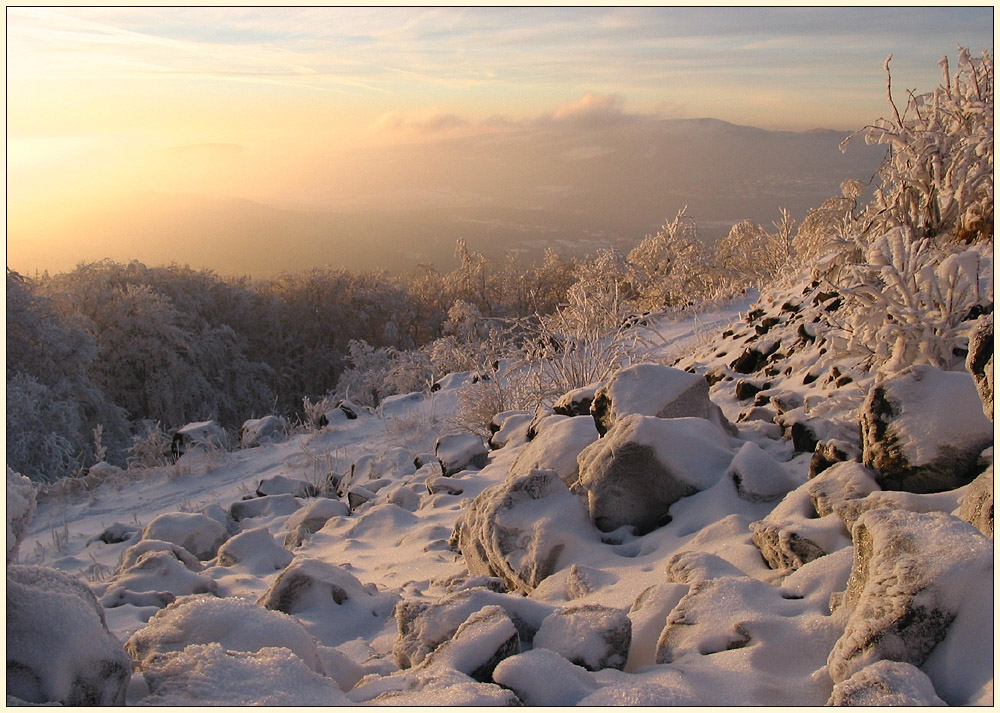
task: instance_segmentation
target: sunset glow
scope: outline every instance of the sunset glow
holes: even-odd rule
[[[465,138],[482,147],[505,136],[583,122],[599,125],[634,117],[645,120],[709,118],[772,130],[834,129],[849,133],[885,113],[884,58],[893,52],[893,80],[899,88],[933,89],[941,77],[928,69],[960,43],[975,50],[992,47],[993,8],[702,9],[698,8],[24,8],[7,9],[7,134],[8,266],[23,271],[69,269],[79,261],[110,258],[169,261],[170,249],[147,244],[140,229],[150,218],[136,216],[132,235],[118,224],[112,231],[101,216],[146,209],[167,210],[186,198],[249,201],[279,210],[351,210],[503,203],[503,195],[471,195],[464,174],[430,187],[421,178],[426,171],[452,176],[433,150],[427,164],[390,168],[394,147]],[[286,265],[225,264],[194,251],[176,259],[226,272],[289,269],[307,264],[307,257],[290,256]],[[382,176],[392,169],[412,176],[412,191],[384,192]],[[115,235],[116,254],[88,242],[89,232]],[[211,236],[211,209],[205,209],[203,235]]]

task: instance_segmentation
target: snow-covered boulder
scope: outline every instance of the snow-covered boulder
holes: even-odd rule
[[[476,681],[487,683],[492,681],[494,670],[501,661],[520,652],[519,636],[516,627],[502,607],[491,604],[472,614],[459,627],[451,637],[428,655],[418,667],[428,669],[445,667],[457,670]]]
[[[844,631],[829,655],[828,668],[833,681],[839,684],[879,660],[893,660],[920,666],[930,676],[939,695],[950,704],[962,704],[983,681],[977,681],[968,673],[983,669],[979,662],[982,653],[974,640],[986,624],[992,631],[992,614],[984,619],[983,608],[991,608],[993,593],[993,543],[967,523],[949,515],[934,513],[926,514],[884,509],[865,512],[853,529],[854,561],[846,592],[831,601],[845,621]],[[929,660],[953,629],[960,639],[966,636],[971,640],[960,640],[932,665]]]
[[[493,681],[513,691],[524,704],[530,706],[572,706],[598,689],[598,685],[591,674],[581,667],[573,664],[559,654],[544,648],[537,648],[502,660],[493,673]]]
[[[596,543],[597,537],[588,519],[585,508],[579,498],[571,492],[554,470],[536,470],[524,475],[509,477],[506,481],[489,487],[473,500],[455,527],[452,539],[464,558],[470,574],[500,577],[510,591],[530,592],[544,579],[574,560],[573,552]]]
[[[594,420],[589,416],[579,416],[565,419],[553,424],[520,450],[509,471],[510,475],[524,475],[535,469],[547,469],[554,470],[567,486],[572,486],[579,478],[579,468],[577,459],[581,451],[600,437],[594,426]]]
[[[452,637],[461,625],[477,612],[494,605],[501,607],[513,623],[522,642],[531,643],[543,620],[554,610],[552,606],[521,596],[498,593],[484,587],[473,587],[455,592],[431,603],[418,600],[403,600],[396,606],[395,613],[398,629],[398,637],[392,650],[397,665],[404,669],[418,665],[432,652]]]
[[[267,574],[285,568],[293,559],[292,553],[277,544],[267,527],[260,527],[245,531],[229,539],[218,549],[217,566],[230,567],[239,565],[244,569],[262,574]]]
[[[109,582],[108,587],[101,599],[101,604],[109,608],[129,603],[136,604],[136,594],[156,594],[154,598],[144,597],[151,604],[161,607],[173,600],[177,596],[196,594],[217,594],[217,585],[214,579],[190,569],[172,550],[158,547],[138,551],[131,547],[121,568]],[[160,541],[142,541],[156,543]]]
[[[229,437],[224,428],[214,421],[206,421],[187,424],[176,431],[172,439],[171,452],[175,459],[186,453],[195,451],[206,452],[217,450],[227,450],[229,445]]]
[[[937,696],[932,682],[928,676],[918,668],[908,663],[886,660],[881,660],[858,671],[848,679],[835,684],[828,705],[835,706],[857,706],[876,707],[899,706],[943,706],[948,705]]]
[[[988,537],[993,538],[994,530],[994,486],[993,467],[992,465],[971,483],[960,504],[959,517],[971,524]]]
[[[966,361],[966,368],[972,376],[976,385],[978,393],[982,402],[984,414],[992,421],[993,417],[993,368],[994,364],[993,341],[993,313],[979,317],[978,321],[969,338],[969,350]]]
[[[443,665],[397,672],[386,676],[369,676],[362,680],[347,694],[354,703],[400,707],[425,707],[520,706],[521,702],[513,692],[495,684],[478,682],[460,671]]]
[[[102,542],[106,544],[117,544],[131,540],[139,536],[141,528],[137,525],[133,525],[119,522],[115,522],[104,528],[100,533],[89,540],[87,544],[95,542]]]
[[[286,476],[279,475],[260,480],[256,490],[256,495],[261,497],[284,494],[290,494],[295,497],[302,498],[315,497],[318,493],[318,489],[313,485],[303,480],[295,479]]]
[[[878,480],[883,489],[924,493],[950,490],[971,482],[982,470],[979,454],[993,442],[993,425],[985,415],[973,380],[967,372],[945,372],[927,364],[908,368],[871,389],[859,412],[864,464],[878,471]]]
[[[767,502],[777,500],[800,484],[783,466],[755,443],[748,441],[740,448],[726,472],[726,476],[732,480],[740,497],[750,502]]]
[[[87,475],[101,480],[117,473],[123,472],[121,467],[102,461],[90,466],[87,470]]]
[[[623,669],[627,660],[632,637],[631,621],[624,611],[596,604],[587,604],[582,606],[559,609],[548,616],[542,623],[534,639],[533,645],[537,648],[545,648],[560,654],[572,663],[581,666],[590,671],[596,671],[607,668]]]
[[[713,424],[701,418],[678,418],[664,419],[636,414],[621,417],[606,434],[579,454],[580,485],[587,493],[590,517],[599,529],[606,532],[630,524],[644,534],[669,521],[668,508],[679,499],[712,486],[724,475],[733,458],[726,436]]]
[[[837,464],[787,494],[777,506],[761,520],[750,523],[752,543],[758,547],[769,566],[774,570],[796,569],[809,562],[851,544],[849,533],[836,511],[839,504],[852,498],[860,498],[878,489],[870,470],[857,463],[846,462]]]
[[[820,473],[836,463],[847,461],[861,461],[861,455],[860,449],[852,443],[840,439],[832,438],[817,442],[809,465],[808,478],[812,479]]]
[[[329,520],[335,517],[346,517],[350,512],[348,505],[342,501],[334,499],[321,497],[312,500],[291,515],[286,521],[282,529],[286,534],[283,544],[284,548],[292,548],[299,547],[308,535],[313,534],[323,527]]]
[[[589,416],[591,412],[591,407],[598,390],[603,386],[605,382],[596,382],[591,384],[569,391],[555,401],[552,406],[554,413],[571,417],[582,416]]]
[[[755,671],[763,669],[760,674],[774,684],[781,680],[790,686],[798,686],[820,668],[839,631],[823,610],[823,605],[809,599],[787,596],[777,587],[748,576],[725,576],[694,582],[669,615],[658,642],[655,658],[657,664],[671,663],[678,670],[695,669],[711,664],[704,657],[719,656],[719,665],[732,672],[749,670],[752,681]],[[781,671],[781,679],[773,678],[767,673]],[[708,690],[700,692],[709,700],[713,699]]]
[[[956,510],[957,500],[956,491],[947,491],[942,493],[918,494],[902,491],[887,491],[877,490],[861,498],[847,500],[834,506],[834,510],[844,523],[845,527],[850,531],[864,513],[872,510],[885,509],[903,510],[916,513],[952,513]]]
[[[489,450],[482,439],[477,435],[470,433],[464,433],[441,436],[437,441],[435,449],[435,455],[441,465],[442,475],[451,476],[467,469],[481,469],[486,466]]]
[[[151,659],[167,652],[178,652],[193,644],[218,643],[227,651],[257,652],[269,647],[283,647],[296,655],[313,671],[323,673],[315,642],[299,622],[292,616],[269,610],[239,598],[219,598],[197,595],[180,598],[152,617],[146,627],[135,632],[124,646],[142,670]]]
[[[274,415],[270,415],[257,419],[251,419],[244,422],[238,432],[239,441],[242,448],[251,448],[270,443],[280,443],[287,439],[290,428],[288,422],[285,418]]]
[[[123,571],[135,565],[142,556],[150,552],[166,552],[181,563],[189,570],[193,572],[201,572],[205,567],[192,553],[176,544],[160,540],[148,539],[142,539],[125,550],[118,571]]]
[[[356,577],[345,569],[318,559],[298,556],[292,561],[258,600],[258,604],[268,609],[299,615],[308,612],[326,619],[378,618],[383,619],[390,615],[397,600],[395,595],[381,594],[374,584],[363,585]]]
[[[151,656],[145,661],[142,675],[150,692],[138,701],[137,705],[198,707],[217,706],[346,706],[352,703],[334,681],[308,667],[300,657],[283,647],[264,647],[253,651],[231,650],[215,642],[204,644],[192,644],[179,651],[169,651]]]
[[[289,493],[256,497],[231,503],[228,512],[231,518],[237,522],[255,518],[270,518],[290,515],[296,512],[302,505],[302,500]]]
[[[511,445],[520,445],[528,441],[527,430],[534,416],[532,412],[521,410],[500,412],[492,418],[489,426],[491,434],[489,445],[491,449],[496,450]]]
[[[640,668],[654,664],[658,641],[670,613],[688,591],[689,587],[685,584],[669,583],[649,586],[638,595],[629,610],[628,615],[632,625],[632,640],[628,656],[627,671],[634,671]]]
[[[132,672],[132,662],[120,643],[107,627],[103,610],[88,587],[77,579],[49,568],[12,565],[7,568],[6,592],[7,694],[29,703],[96,706],[103,705],[124,705],[127,686]]]
[[[702,376],[666,366],[654,364],[638,364],[621,370],[614,375],[609,382],[596,391],[591,408],[597,430],[603,436],[625,416],[635,414],[666,419],[688,417],[706,419],[735,436],[735,429],[724,416],[720,408],[710,400],[708,382]]]
[[[154,518],[143,530],[142,539],[160,540],[175,544],[187,550],[200,560],[206,560],[215,556],[219,547],[228,537],[227,531],[219,522],[200,513],[173,512],[162,514]]]
[[[6,564],[10,564],[17,559],[19,547],[25,536],[36,506],[36,497],[34,487],[28,478],[14,472],[11,468],[7,467],[6,480]]]

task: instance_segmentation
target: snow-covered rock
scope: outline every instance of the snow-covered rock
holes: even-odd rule
[[[171,601],[173,597],[194,594],[216,594],[217,585],[214,579],[191,569],[171,550],[159,547],[142,550],[134,550],[137,545],[128,550],[122,567],[108,583],[108,587],[101,600],[102,605],[108,608],[128,603],[137,603],[133,593],[156,593],[160,608]],[[143,541],[143,543],[158,543],[161,541]]]
[[[654,364],[638,364],[621,370],[612,377],[609,382],[596,391],[591,408],[597,430],[602,436],[614,427],[624,416],[635,414],[666,419],[672,418],[691,417],[706,419],[735,436],[736,430],[727,420],[719,407],[710,400],[708,384],[704,377],[675,368]]]
[[[809,465],[808,478],[811,479],[834,464],[840,462],[861,460],[861,450],[855,445],[843,440],[833,438],[819,441],[816,445]]]
[[[789,474],[782,465],[755,443],[748,441],[740,448],[726,472],[726,476],[732,479],[740,497],[751,502],[765,502],[777,500],[799,485],[799,481]]]
[[[214,421],[188,423],[176,431],[172,439],[171,452],[175,458],[189,452],[200,451],[227,450],[229,445],[229,437],[224,428]]]
[[[631,671],[654,664],[658,640],[670,613],[688,591],[689,587],[685,584],[669,583],[649,586],[639,594],[629,609],[628,616],[632,623],[632,638],[626,670]]]
[[[215,642],[204,644],[192,644],[179,651],[168,651],[147,657],[142,674],[149,689],[149,694],[137,701],[137,705],[150,706],[344,706],[352,704],[333,680],[318,673],[306,665],[300,657],[283,647],[265,647],[251,651],[229,649]]]
[[[125,644],[126,649],[141,669],[145,669],[150,659],[167,652],[179,652],[193,644],[220,644],[225,651],[257,652],[269,647],[283,647],[298,656],[312,671],[323,673],[315,642],[295,617],[263,608],[240,598],[219,598],[196,595],[180,598],[152,617],[146,627],[134,633]]]
[[[306,612],[332,620],[365,617],[383,619],[390,616],[397,599],[394,595],[379,593],[375,585],[364,585],[353,575],[345,569],[318,559],[298,556],[284,569],[258,601],[260,606],[290,614],[300,615]]]
[[[570,491],[554,470],[536,470],[524,475],[512,476],[504,482],[489,487],[473,500],[455,527],[452,539],[464,558],[470,574],[500,577],[511,591],[531,592],[544,579],[573,561],[572,551],[594,544],[598,541],[581,500]]]
[[[467,469],[481,469],[486,466],[489,450],[482,439],[477,435],[468,433],[441,436],[437,441],[435,448],[435,454],[441,466],[442,474],[446,476],[451,476]]]
[[[260,480],[256,489],[256,495],[261,497],[284,494],[289,494],[299,498],[309,498],[317,495],[318,489],[313,485],[303,480],[296,479],[281,475]]]
[[[572,663],[581,666],[590,671],[596,671],[607,668],[624,669],[627,660],[632,637],[631,622],[624,611],[596,604],[587,604],[582,606],[559,609],[548,616],[542,623],[534,639],[534,646],[551,650],[563,656]]]
[[[489,426],[491,434],[489,445],[491,449],[496,450],[511,445],[520,445],[528,441],[527,430],[534,416],[532,412],[521,410],[500,412],[492,418]]]
[[[173,512],[161,514],[152,520],[143,530],[142,539],[166,541],[177,545],[187,550],[200,560],[206,560],[215,556],[219,547],[228,537],[227,531],[219,522],[200,513]]]
[[[543,620],[554,610],[552,606],[520,596],[498,593],[484,587],[474,587],[452,593],[435,602],[415,600],[403,600],[396,606],[395,613],[398,630],[398,636],[393,648],[393,654],[397,665],[401,668],[409,668],[417,665],[446,641],[452,638],[459,627],[475,613],[494,605],[501,607],[513,623],[522,642],[529,643],[533,640]]]
[[[11,564],[17,560],[19,547],[25,536],[36,506],[36,497],[34,487],[28,478],[14,472],[11,468],[7,467],[6,478],[6,564]]]
[[[608,532],[630,524],[645,533],[669,521],[668,508],[678,500],[714,485],[725,473],[733,458],[726,436],[713,424],[702,418],[678,418],[664,419],[636,414],[620,418],[606,434],[579,454],[580,485],[587,493],[590,517],[600,530]]]
[[[928,676],[918,668],[908,663],[886,660],[881,660],[858,671],[848,679],[835,684],[828,705],[835,706],[866,706],[871,707],[902,706],[943,706],[948,705],[937,696],[932,682]]]
[[[589,672],[554,652],[544,648],[536,648],[529,651],[504,659],[496,668],[492,677],[495,682],[513,691],[524,704],[530,706],[572,706],[599,688]]]
[[[502,607],[491,604],[474,613],[460,625],[451,638],[443,643],[426,657],[418,667],[427,669],[446,667],[457,670],[475,680],[484,683],[492,682],[494,669],[503,660],[520,652],[519,636],[516,627]]]
[[[49,702],[65,705],[124,705],[127,687],[132,671],[132,663],[121,644],[108,629],[102,608],[89,588],[77,579],[50,568],[12,565],[7,568],[6,592],[7,694],[29,703],[41,704]]]
[[[279,443],[285,441],[290,430],[288,421],[282,417],[274,415],[269,415],[258,419],[251,419],[244,422],[238,432],[239,441],[242,448],[251,448],[270,443]]]
[[[124,551],[118,571],[123,571],[135,565],[141,557],[150,552],[166,552],[181,563],[189,570],[193,572],[201,572],[205,567],[192,553],[176,544],[162,540],[142,539]]]
[[[603,386],[605,382],[596,382],[570,391],[555,400],[551,409],[557,414],[573,417],[590,415],[593,402],[598,390]]]
[[[139,536],[141,529],[138,525],[134,525],[116,522],[104,528],[98,535],[89,540],[88,545],[92,542],[102,542],[105,544],[116,544],[129,541]]]
[[[291,494],[285,493],[284,494],[255,497],[245,500],[236,501],[231,504],[228,510],[230,517],[237,522],[255,518],[271,518],[281,516],[291,515],[302,506],[302,500]]]
[[[550,469],[555,471],[567,486],[572,486],[577,480],[579,476],[578,456],[583,449],[598,439],[598,434],[594,426],[594,420],[589,416],[578,416],[565,419],[553,424],[529,443],[521,448],[510,469],[510,475],[524,475],[535,469]]]
[[[992,539],[994,532],[994,488],[993,465],[976,478],[969,486],[960,504],[959,517],[973,525],[981,532]]]
[[[878,488],[868,469],[857,463],[846,462],[836,464],[787,494],[777,506],[761,520],[750,523],[752,541],[760,550],[767,564],[775,570],[796,569],[809,562],[851,544],[849,533],[835,510],[837,505],[851,498],[860,498]]]
[[[283,569],[293,560],[293,554],[277,544],[267,527],[260,527],[245,531],[231,538],[219,548],[217,559],[218,566],[231,567],[238,565],[243,569],[257,573],[264,574]]]
[[[936,513],[926,514],[884,509],[865,512],[853,529],[854,563],[845,593],[832,601],[846,621],[844,630],[828,657],[830,677],[838,684],[879,660],[891,660],[923,666],[933,651],[945,640],[960,614],[991,606],[993,591],[993,544],[973,527],[953,516]],[[962,704],[982,681],[970,681],[969,672],[982,668],[974,648],[956,648],[932,670],[924,666],[939,695],[950,704]]]
[[[342,501],[334,499],[320,497],[312,500],[292,514],[285,522],[282,531],[286,533],[283,544],[284,548],[292,548],[299,547],[307,537],[322,528],[333,517],[346,517],[350,511],[348,505]]]
[[[879,484],[885,489],[923,493],[949,490],[967,484],[981,472],[980,453],[993,442],[993,425],[985,415],[973,380],[967,372],[945,372],[928,365],[912,366],[873,387],[859,412],[863,450],[863,462],[877,471]]]
[[[993,343],[994,339],[993,328],[993,312],[989,314],[980,316],[969,338],[969,349],[966,361],[966,368],[972,376],[976,385],[978,393],[982,402],[984,414],[992,421],[993,417],[993,376],[994,356]]]

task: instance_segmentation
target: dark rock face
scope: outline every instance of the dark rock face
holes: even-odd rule
[[[860,459],[860,451],[852,445],[846,442],[834,439],[819,441],[816,445],[809,465],[808,478],[813,479],[820,473],[839,462]]]
[[[769,358],[777,349],[780,344],[776,342],[767,349],[761,350],[752,347],[748,347],[730,364],[730,368],[737,372],[744,374],[748,374],[756,372],[763,368],[767,363]]]
[[[992,422],[993,418],[993,317],[992,313],[979,317],[976,326],[969,337],[969,352],[966,359],[966,368],[973,377],[983,406],[984,413]]]
[[[89,706],[124,706],[127,686],[132,672],[132,661],[121,644],[108,629],[101,606],[85,584],[58,571],[46,568],[13,565],[7,568],[7,610],[6,619],[7,653],[7,694],[30,703],[52,703]]]
[[[877,471],[879,484],[883,489],[925,493],[946,491],[967,484],[982,471],[980,453],[993,442],[992,424],[983,416],[979,398],[972,380],[963,372],[944,372],[930,366],[914,366],[872,388],[859,411],[863,462]],[[947,408],[940,402],[943,397],[948,399]]]
[[[557,414],[573,417],[589,415],[594,398],[602,383],[597,383],[575,389],[565,394],[555,401],[553,405],[553,411]]]
[[[748,400],[752,398],[760,391],[764,388],[746,380],[741,379],[737,382],[735,391],[737,399],[741,400]]]
[[[558,610],[550,615],[542,622],[534,641],[535,646],[555,651],[573,663],[594,672],[606,668],[624,669],[632,639],[631,621],[624,611],[600,605],[592,604]]]
[[[891,660],[921,666],[938,644],[944,640],[954,619],[977,582],[992,577],[993,545],[970,525],[952,516],[940,513],[917,513],[900,510],[877,509],[864,513],[853,528],[854,562],[846,590],[840,602],[847,620],[844,632],[833,648],[828,660],[831,677],[838,683],[846,680],[865,667],[880,660]]]

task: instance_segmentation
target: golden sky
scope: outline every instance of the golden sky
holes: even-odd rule
[[[891,52],[896,86],[931,90],[941,78],[936,61],[960,44],[992,49],[993,7],[971,8],[115,8],[7,8],[7,153],[8,265],[17,269],[65,269],[84,259],[101,259],[72,235],[73,216],[116,211],[163,194],[248,200],[274,206],[319,209],[346,209],[394,203],[399,196],[378,194],[377,173],[395,146],[471,137],[503,147],[502,136],[567,123],[712,117],[742,125],[798,131],[823,127],[851,131],[885,113],[883,60]],[[412,166],[415,190],[420,188],[421,166]],[[142,236],[135,236],[135,254],[142,259]],[[358,152],[379,150],[379,161]]]

